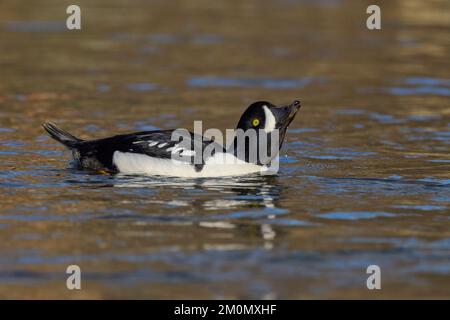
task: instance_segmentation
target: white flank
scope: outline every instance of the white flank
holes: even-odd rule
[[[258,172],[267,172],[266,167],[248,163],[238,159],[231,154],[227,153],[217,153],[212,157],[208,158],[202,170],[198,172],[195,170],[194,166],[188,163],[177,160],[151,157],[143,154],[132,153],[115,151],[113,157],[113,162],[120,172],[126,174],[157,175],[192,178],[201,177],[235,176]]]
[[[264,130],[267,132],[271,132],[275,129],[276,125],[276,120],[273,114],[268,107],[264,105],[263,107],[265,114],[265,126]]]

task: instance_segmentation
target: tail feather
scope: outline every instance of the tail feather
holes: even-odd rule
[[[48,122],[47,122],[42,125],[43,127],[50,136],[57,141],[69,148],[74,148],[78,146],[83,140],[76,137],[64,130],[57,127],[54,123]]]

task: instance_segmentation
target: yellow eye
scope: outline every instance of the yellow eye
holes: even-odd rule
[[[254,127],[258,126],[260,123],[259,119],[255,119],[257,118],[253,119],[252,124]]]

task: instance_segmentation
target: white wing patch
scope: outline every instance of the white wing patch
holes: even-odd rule
[[[195,151],[183,147],[179,147],[179,144],[168,148],[164,151],[171,152],[171,154],[177,154],[181,156],[195,156]],[[148,143],[148,147],[156,147],[161,149],[168,145],[168,143],[163,143],[157,144],[160,142],[150,140],[146,141],[136,141],[132,144]]]
[[[276,120],[273,114],[268,107],[264,105],[263,107],[265,114],[265,126],[264,130],[267,132],[271,132],[275,129],[276,125]]]
[[[173,147],[167,149],[166,151],[171,152],[171,154],[178,154],[182,156],[195,156],[195,154],[196,154],[194,150],[187,149],[183,147],[179,147],[179,144],[178,144]]]
[[[180,154],[183,156],[195,156],[196,152],[192,150],[187,149],[183,149],[182,153]]]

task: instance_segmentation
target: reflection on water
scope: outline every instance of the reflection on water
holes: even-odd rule
[[[390,93],[396,95],[435,95],[450,96],[450,79],[439,79],[428,77],[408,77],[399,83],[403,84],[408,86],[406,87],[396,87],[386,88],[385,90]]]
[[[67,30],[66,25],[64,21],[9,21],[5,23],[5,27],[8,31],[15,32],[35,33],[44,32],[63,32]]]
[[[187,81],[188,86],[200,88],[205,87],[224,87],[222,88],[233,87],[243,88],[250,87],[256,87],[276,89],[289,89],[302,88],[314,82],[324,81],[319,78],[316,79],[311,77],[297,78],[285,78],[281,79],[271,78],[229,78],[207,77],[193,77]]]
[[[182,190],[182,194],[181,199],[175,199],[171,201],[167,201],[158,199],[148,201],[171,207],[187,207],[200,205],[199,210],[213,210],[228,209],[257,206],[262,208],[261,212],[262,216],[278,214],[281,210],[277,209],[275,203],[280,197],[280,189],[275,183],[276,177],[262,176],[254,174],[242,177],[232,177],[187,179],[162,177],[154,177],[122,176],[118,175],[111,185],[112,187],[121,188],[162,188],[178,189]],[[224,195],[219,199],[212,199],[199,202],[195,195],[199,193],[205,194],[209,192],[219,192]],[[257,218],[258,215],[235,212],[228,216],[239,218],[244,216]],[[209,215],[207,219],[217,219],[217,217]],[[189,219],[197,220],[196,217],[186,217]]]
[[[125,6],[118,1],[82,5],[82,32],[65,32],[61,6],[47,0],[34,5],[21,0],[0,3],[2,46],[0,96],[0,297],[23,298],[338,298],[397,298],[450,297],[450,180],[449,25],[447,1],[389,1],[383,5],[382,32],[364,29],[365,5],[349,1],[198,1],[179,1],[176,7],[165,1],[141,2]],[[69,153],[46,136],[39,124],[50,119],[82,138],[96,138],[124,132],[176,128],[192,128],[194,120],[203,120],[203,128],[234,128],[245,105],[262,98],[280,105],[299,98],[304,106],[288,132],[280,160],[280,172],[275,176],[250,176],[209,179],[185,179],[92,174],[71,168]],[[83,276],[83,291],[74,294],[65,289],[65,271],[68,264],[80,264]],[[366,289],[366,268],[373,263],[382,268],[382,291],[375,293]]]

